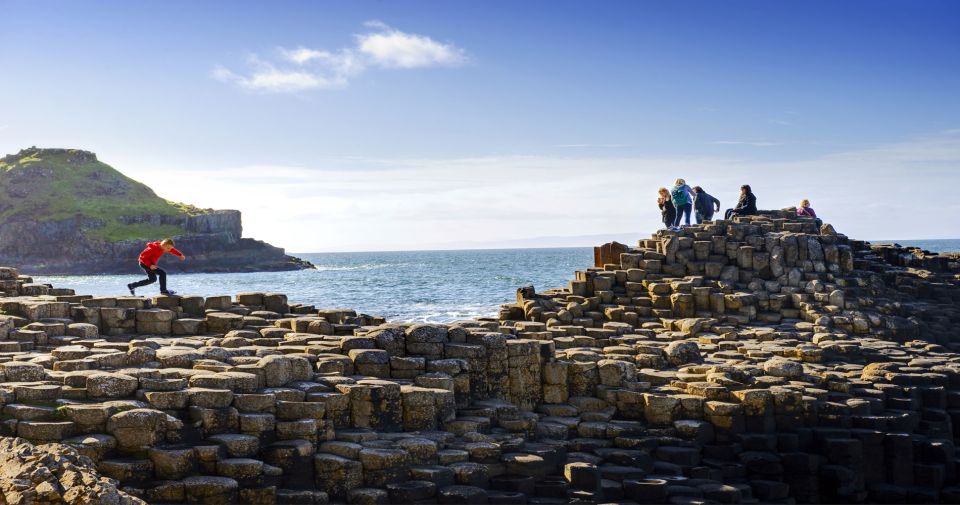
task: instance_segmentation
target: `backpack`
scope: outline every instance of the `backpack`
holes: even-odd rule
[[[687,198],[687,193],[684,186],[679,186],[674,188],[671,194],[671,198],[675,206],[684,205],[688,203]]]

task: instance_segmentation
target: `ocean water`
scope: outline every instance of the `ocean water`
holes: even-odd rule
[[[285,272],[222,274],[171,274],[168,278],[169,287],[183,294],[207,296],[252,291],[279,292],[287,294],[291,302],[314,304],[319,308],[352,308],[367,314],[384,316],[393,321],[441,322],[495,315],[500,305],[515,300],[515,288],[532,284],[539,290],[566,286],[576,270],[592,266],[593,257],[592,248],[573,248],[384,252],[295,254],[316,264],[316,270]],[[105,275],[101,276],[35,276],[36,281],[74,289],[80,294],[105,295],[124,295],[126,284],[139,277],[131,275]],[[909,241],[875,241],[915,245],[933,251],[960,251],[960,240]],[[138,294],[148,295],[158,292],[155,284],[139,289]]]
[[[933,240],[879,240],[871,241],[872,244],[879,244],[896,243],[905,246],[912,246],[919,247],[927,251],[940,253],[949,252],[960,252],[960,239],[937,239]]]
[[[380,252],[295,254],[316,264],[316,270],[226,274],[168,274],[168,287],[182,294],[208,296],[260,291],[286,293],[291,302],[312,304],[320,308],[352,308],[364,313],[386,317],[392,321],[442,322],[496,315],[500,305],[515,300],[516,287],[533,284],[538,290],[566,286],[576,270],[593,266],[593,248],[552,248],[489,250]],[[98,276],[34,276],[35,281],[75,289],[77,293],[110,296],[127,294],[125,285],[137,279],[135,275],[102,275]],[[159,290],[155,284],[137,290],[137,294],[152,295]]]

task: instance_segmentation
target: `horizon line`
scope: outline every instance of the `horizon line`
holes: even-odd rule
[[[492,251],[529,250],[535,250],[540,249],[544,250],[567,249],[588,249],[598,246],[582,246],[572,245],[570,246],[528,246],[506,247],[476,247],[439,249],[435,248],[419,249],[362,250],[325,251],[303,252],[299,252],[287,251],[286,254],[294,255],[315,254],[340,254],[363,253],[387,253],[410,252],[419,252]],[[904,239],[867,239],[862,241],[875,245],[890,243],[927,242],[960,241],[960,237],[955,238],[926,238]],[[960,249],[953,251],[945,251],[948,252],[960,252]]]

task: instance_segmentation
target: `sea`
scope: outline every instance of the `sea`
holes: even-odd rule
[[[593,249],[586,247],[551,248],[335,253],[303,253],[294,255],[311,261],[317,269],[285,272],[210,274],[171,274],[168,278],[169,288],[183,295],[232,295],[242,292],[276,292],[288,294],[289,302],[311,304],[319,308],[351,308],[366,314],[382,316],[394,322],[446,322],[496,315],[500,305],[514,301],[517,287],[533,285],[538,291],[566,286],[576,270],[592,267]],[[125,284],[138,279],[136,275],[97,275],[93,276],[34,276],[35,281],[73,289],[78,293],[100,296],[127,295]],[[960,251],[960,239],[955,240],[877,241],[872,243],[895,243],[913,245],[935,252]],[[151,295],[159,288],[155,284],[139,289],[138,294]]]

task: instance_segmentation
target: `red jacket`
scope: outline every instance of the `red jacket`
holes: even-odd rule
[[[161,246],[159,240],[154,242],[150,242],[146,244],[146,248],[140,253],[139,258],[140,263],[149,267],[150,266],[156,265],[161,256],[166,252]],[[175,248],[171,248],[168,252],[177,256],[183,257],[183,254]]]

